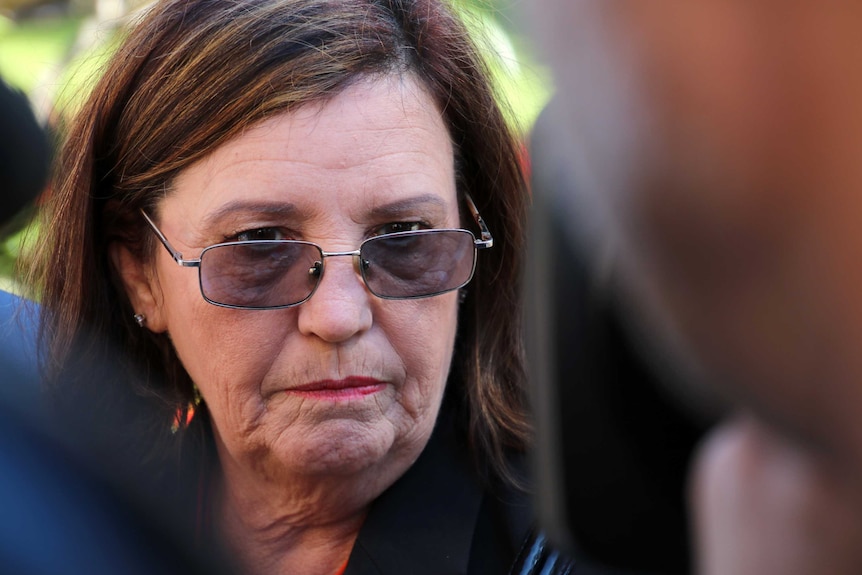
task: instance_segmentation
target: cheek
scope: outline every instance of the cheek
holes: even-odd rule
[[[261,392],[262,384],[273,370],[278,358],[284,349],[288,323],[280,313],[231,310],[205,304],[206,308],[198,310],[195,321],[175,329],[174,345],[183,365],[198,388],[209,412],[216,434],[235,453],[251,449],[260,444],[262,436],[264,443],[270,438],[260,432],[266,428],[267,403]]]
[[[220,411],[228,412],[227,405],[244,414],[259,409],[259,384],[282,349],[289,325],[281,312],[258,312],[228,309],[212,305],[205,301],[199,291],[196,274],[187,269],[179,268],[160,275],[163,295],[160,308],[171,341],[182,364],[200,390],[215,417]]]
[[[457,293],[452,293],[424,300],[393,302],[387,302],[391,307],[391,312],[381,319],[380,323],[391,346],[402,362],[407,376],[402,396],[403,407],[409,412],[433,407],[435,414],[443,395],[449,371],[457,326]]]

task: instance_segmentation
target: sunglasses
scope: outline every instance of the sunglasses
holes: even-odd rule
[[[367,239],[354,251],[326,252],[318,245],[310,242],[293,240],[253,240],[221,243],[205,247],[197,259],[186,259],[174,248],[145,211],[141,210],[142,215],[173,259],[182,267],[198,267],[201,294],[207,302],[222,307],[242,309],[276,309],[297,306],[310,299],[322,280],[326,257],[352,257],[357,259],[359,272],[370,293],[382,299],[413,299],[431,297],[459,289],[469,283],[475,270],[477,250],[493,247],[493,239],[471,198],[466,195],[466,202],[480,230],[481,239],[476,239],[471,231],[463,229],[432,229],[385,234]]]

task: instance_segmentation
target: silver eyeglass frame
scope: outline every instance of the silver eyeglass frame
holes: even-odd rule
[[[216,306],[234,309],[255,310],[283,309],[298,306],[307,301],[314,295],[321,281],[318,281],[314,288],[305,298],[298,302],[284,305],[263,307],[243,306],[221,303],[208,298],[203,290],[201,271],[201,264],[203,255],[207,250],[226,245],[272,243],[278,243],[288,241],[313,245],[318,248],[323,259],[330,257],[351,256],[358,259],[361,254],[361,249],[346,251],[327,252],[317,244],[300,240],[252,240],[236,242],[224,242],[211,245],[202,249],[199,257],[192,259],[185,259],[180,251],[175,249],[145,210],[141,208],[140,213],[174,261],[181,267],[198,267],[198,282],[201,295],[206,302]],[[472,231],[461,228],[447,228],[424,230],[418,232],[460,231],[470,233],[474,238],[474,250],[488,249],[493,247],[493,237],[469,194],[465,194],[465,201],[480,231],[480,238],[476,239]],[[475,270],[477,259],[474,255],[473,269],[468,280],[460,286],[429,294],[413,296],[381,296],[377,294],[369,287],[364,275],[360,270],[359,274],[367,290],[376,297],[383,299],[403,300],[410,299],[419,299],[431,297],[459,289],[471,281]],[[397,232],[389,235],[414,234],[417,232]],[[321,280],[323,271],[321,267]]]

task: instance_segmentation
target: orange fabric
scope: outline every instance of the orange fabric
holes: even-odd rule
[[[345,562],[338,570],[334,575],[343,575],[346,570],[349,561],[345,561]]]

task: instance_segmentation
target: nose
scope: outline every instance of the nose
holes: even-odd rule
[[[372,323],[371,295],[356,269],[357,260],[355,256],[325,257],[319,285],[310,299],[298,307],[298,328],[302,334],[317,337],[329,343],[343,342],[369,329]]]

